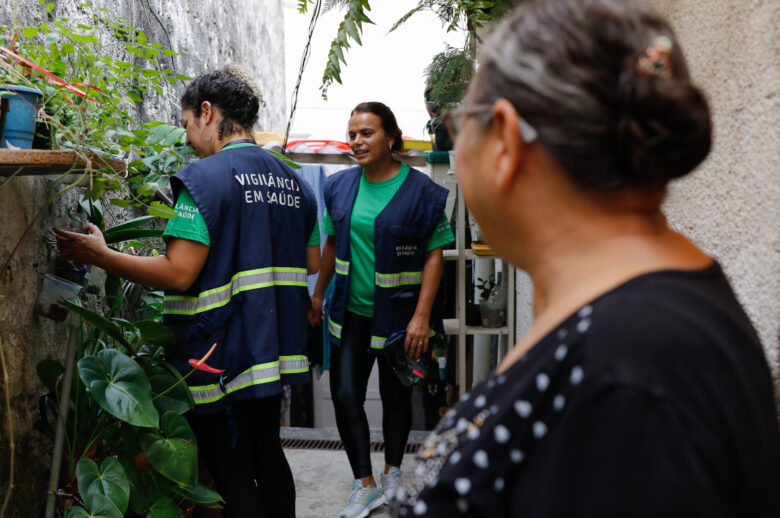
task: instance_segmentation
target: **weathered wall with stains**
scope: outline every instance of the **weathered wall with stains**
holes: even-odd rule
[[[76,210],[81,189],[75,189],[50,205],[25,235],[25,229],[46,204],[51,188],[50,180],[19,176],[0,188],[0,264],[4,263],[16,242],[24,237],[7,270],[0,272],[0,334],[10,377],[9,383],[16,448],[15,485],[7,517],[35,517],[41,515],[44,504],[52,442],[32,429],[38,414],[38,399],[44,392],[35,372],[36,363],[48,356],[64,360],[66,325],[35,315],[33,308],[41,287],[43,273],[51,272],[53,255],[47,240],[52,225],[72,226],[69,213]],[[182,54],[172,59],[177,72],[191,77],[229,63],[241,65],[249,72],[264,96],[267,106],[261,113],[257,130],[284,132],[286,112],[284,80],[284,42],[281,0],[236,0],[228,4],[203,0],[93,0],[92,6],[108,8],[115,15],[127,17],[132,25],[142,28],[150,39]],[[170,86],[162,101],[147,102],[142,108],[144,118],[166,120],[177,124],[179,111],[178,100],[184,84]],[[0,382],[0,501],[5,496],[8,479],[8,422],[4,403],[6,386]],[[46,15],[37,0],[17,0],[17,12],[20,25],[36,25]],[[55,14],[79,18],[83,15],[76,0],[58,0]],[[11,25],[14,1],[2,1],[0,5],[0,25]],[[99,295],[92,295],[93,302],[99,301]]]

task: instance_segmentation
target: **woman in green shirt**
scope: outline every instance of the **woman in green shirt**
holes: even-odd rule
[[[348,284],[345,304],[346,308],[339,345],[331,349],[330,383],[338,428],[348,456],[355,480],[349,502],[341,516],[345,518],[362,517],[384,502],[384,492],[396,488],[400,478],[400,466],[411,425],[411,389],[404,386],[396,376],[383,356],[379,356],[379,386],[383,409],[383,428],[386,466],[379,485],[372,475],[369,451],[369,429],[364,407],[367,384],[377,351],[381,351],[381,345],[372,340],[372,319],[374,315],[376,282],[375,237],[375,221],[411,175],[421,175],[393,158],[392,152],[403,150],[401,131],[391,110],[382,103],[369,102],[358,105],[352,112],[349,122],[349,140],[351,148],[362,170],[348,225],[339,225],[338,229],[348,229],[349,251]],[[428,238],[422,269],[422,283],[414,312],[406,328],[405,350],[411,356],[420,356],[427,348],[431,311],[440,281],[443,267],[442,247],[455,239],[443,210],[439,223]],[[325,290],[334,274],[337,248],[337,231],[330,214],[326,212],[323,222],[323,230],[328,237],[324,247],[320,273],[312,300],[310,321],[314,324],[320,321]]]

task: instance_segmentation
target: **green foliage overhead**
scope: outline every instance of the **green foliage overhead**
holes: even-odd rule
[[[471,75],[475,60],[476,30],[488,22],[498,20],[513,6],[518,4],[523,0],[420,0],[415,7],[401,16],[391,28],[391,33],[416,14],[423,11],[433,11],[449,32],[458,30],[466,32],[466,41],[463,49],[454,49],[447,47],[444,52],[437,55],[426,71],[426,78],[437,84],[431,95],[431,101],[440,106],[456,104],[461,100]],[[334,81],[341,84],[341,64],[346,64],[345,55],[351,41],[361,46],[362,22],[372,23],[365,14],[371,9],[368,0],[329,0],[326,5],[330,8],[346,7],[345,17],[332,43],[320,88],[323,98],[327,100],[327,91]],[[306,12],[308,5],[314,0],[299,0],[298,7],[302,13]],[[444,63],[449,58],[456,59],[452,64]],[[452,79],[453,84],[444,84],[448,79]]]
[[[332,43],[328,55],[328,59],[320,88],[323,98],[327,100],[327,91],[330,85],[335,81],[341,84],[341,63],[346,64],[345,53],[350,47],[350,40],[362,45],[361,37],[364,23],[371,24],[375,23],[366,15],[370,9],[369,0],[349,0],[346,14],[344,20],[340,23],[337,34]]]
[[[447,46],[444,52],[435,55],[432,61],[424,71],[427,84],[434,85],[430,93],[430,98],[439,109],[452,107],[460,103],[467,89],[473,70],[473,63],[467,49],[460,49]]]

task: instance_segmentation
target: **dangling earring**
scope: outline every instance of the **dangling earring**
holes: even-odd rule
[[[203,138],[202,133],[202,129],[201,131],[201,135],[200,137],[202,141],[206,142],[210,141],[213,135],[211,135],[207,138]]]

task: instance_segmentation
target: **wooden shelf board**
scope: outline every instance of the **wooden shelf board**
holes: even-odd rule
[[[82,158],[77,158],[76,152],[71,150],[42,150],[20,149],[0,149],[0,176],[60,175],[69,171],[75,174],[83,172],[87,161]],[[120,160],[114,159],[90,153],[88,156],[94,167],[105,166],[119,172],[126,170],[127,162]]]

